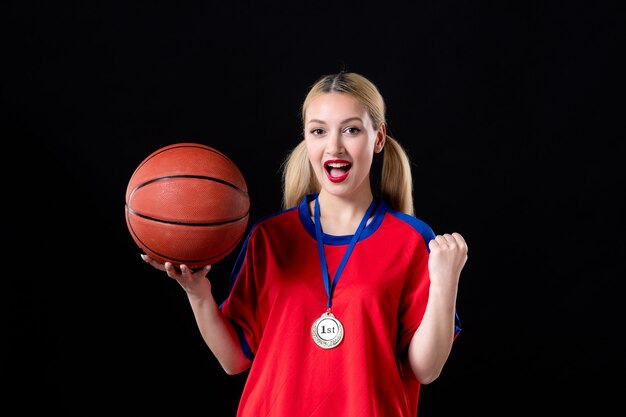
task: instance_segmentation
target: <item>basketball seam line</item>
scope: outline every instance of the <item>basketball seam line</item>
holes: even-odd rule
[[[157,178],[152,179],[141,184],[137,185],[131,193],[131,195],[137,190],[149,184],[159,181],[175,178],[188,178],[203,179],[217,182],[228,186],[248,196],[248,192],[243,190],[235,185],[233,184],[218,178],[208,176],[194,175],[185,175],[179,175],[165,176]]]
[[[128,212],[133,214],[139,217],[157,222],[176,225],[197,226],[217,226],[226,224],[235,223],[244,219],[249,216],[249,211],[240,217],[233,219],[225,221],[218,222],[200,223],[192,223],[186,222],[165,220],[156,218],[142,214],[126,206]]]

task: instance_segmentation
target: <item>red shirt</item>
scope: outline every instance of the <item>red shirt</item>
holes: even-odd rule
[[[344,338],[335,348],[324,349],[316,345],[311,336],[312,324],[326,311],[328,298],[323,280],[313,222],[307,205],[316,195],[307,195],[299,206],[265,218],[254,225],[246,239],[234,268],[228,297],[221,306],[223,313],[239,328],[242,347],[252,362],[239,405],[237,417],[319,417],[416,416],[420,385],[409,368],[406,353],[411,337],[420,324],[426,307],[429,286],[428,263],[428,241],[435,236],[430,227],[419,219],[390,209],[383,201],[379,202],[372,221],[364,229],[333,292],[332,312],[343,324]],[[334,236],[323,234],[323,242],[330,276],[332,278],[352,236]]]

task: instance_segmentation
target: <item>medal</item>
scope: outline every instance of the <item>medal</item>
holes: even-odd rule
[[[344,254],[336,272],[334,278],[331,283],[328,271],[323,244],[323,240],[321,226],[318,196],[315,201],[314,217],[315,221],[315,231],[325,288],[328,296],[327,310],[314,322],[311,331],[311,335],[315,343],[320,347],[326,349],[334,348],[342,342],[344,334],[344,328],[340,321],[331,313],[332,297],[332,293],[343,270],[369,218],[372,214],[376,206],[376,200],[374,199],[367,210],[348,246]]]
[[[344,332],[342,324],[332,313],[328,311],[315,321],[310,332],[315,343],[319,346],[326,349],[332,348],[338,345],[342,341]]]

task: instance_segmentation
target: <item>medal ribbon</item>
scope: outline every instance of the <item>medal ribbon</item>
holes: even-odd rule
[[[335,287],[346,264],[368,220],[371,216],[376,206],[376,200],[373,199],[350,242],[344,254],[333,279],[331,283],[326,260],[323,243],[320,217],[319,200],[319,195],[315,200],[314,217],[316,238],[325,287],[328,297],[327,309],[330,310],[332,302],[332,295]]]

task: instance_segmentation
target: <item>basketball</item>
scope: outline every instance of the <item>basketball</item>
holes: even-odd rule
[[[144,159],[133,172],[127,187],[125,199],[125,214],[127,227],[136,244],[150,257],[162,263],[169,262],[177,266],[184,264],[192,268],[197,268],[220,261],[235,249],[244,235],[248,223],[250,202],[246,182],[238,167],[223,153],[212,147],[196,143],[176,143],[156,150]]]

